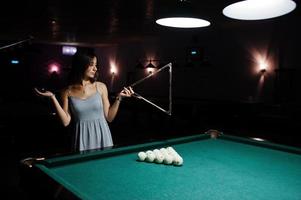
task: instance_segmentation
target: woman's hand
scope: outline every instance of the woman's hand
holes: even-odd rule
[[[124,87],[124,89],[118,94],[117,99],[120,99],[121,101],[121,98],[126,97],[131,97],[134,93],[133,89],[131,88],[133,87],[126,87],[128,88]]]
[[[41,91],[36,88],[34,88],[35,91],[37,95],[50,98],[54,96],[54,92],[53,94],[51,91],[43,91],[45,90]]]

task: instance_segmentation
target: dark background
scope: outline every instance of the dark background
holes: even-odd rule
[[[84,2],[63,1],[8,1],[6,6],[1,6],[0,19],[1,30],[0,35],[0,65],[1,69],[0,88],[0,147],[3,154],[1,179],[5,193],[25,199],[26,193],[20,185],[20,160],[29,157],[54,156],[70,152],[71,130],[62,126],[55,115],[50,101],[33,95],[33,86],[42,87],[54,91],[58,96],[65,83],[70,68],[71,56],[62,55],[62,46],[67,45],[94,49],[100,61],[100,80],[107,84],[111,101],[122,88],[147,75],[146,70],[136,67],[140,61],[145,67],[151,58],[154,65],[162,67],[171,61],[173,68],[173,112],[171,116],[138,99],[126,99],[122,101],[118,115],[110,125],[114,142],[117,147],[195,134],[201,134],[210,129],[216,129],[232,135],[263,138],[272,142],[300,147],[300,113],[301,109],[300,98],[300,55],[301,49],[300,28],[300,1],[296,1],[297,7],[293,12],[281,17],[259,21],[243,21],[230,19],[222,15],[222,8],[234,1],[193,1],[200,14],[211,21],[211,26],[197,29],[177,29],[158,26],[154,21],[158,13],[175,1],[140,0],[128,1],[88,1]],[[167,109],[168,91],[167,73],[163,71],[161,76],[156,76],[140,85],[136,88],[142,95]],[[260,71],[256,59],[256,55],[266,58],[270,63],[264,75]],[[60,67],[59,73],[49,73],[49,64],[56,62]],[[110,73],[110,63],[115,63],[119,72],[113,77]],[[18,59],[20,64],[11,64],[11,59]],[[191,50],[197,50],[198,55],[192,55]]]

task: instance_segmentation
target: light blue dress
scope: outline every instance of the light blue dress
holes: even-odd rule
[[[75,97],[70,96],[69,98],[71,114],[74,121],[75,134],[74,141],[74,149],[81,151],[113,146],[112,136],[107,122],[104,115],[102,98],[98,90],[96,93],[86,99],[82,99]]]

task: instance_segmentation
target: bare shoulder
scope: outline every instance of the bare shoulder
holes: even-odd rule
[[[70,97],[70,95],[72,91],[72,86],[67,86],[69,87],[64,88],[61,93],[61,94],[63,98],[67,98],[69,95]]]
[[[96,83],[98,87],[105,87],[106,89],[106,85],[102,82],[98,81]]]
[[[100,81],[96,82],[97,88],[102,92],[107,92],[107,88],[105,84],[102,82],[98,82]]]

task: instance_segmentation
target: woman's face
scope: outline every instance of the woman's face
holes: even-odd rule
[[[85,75],[84,73],[85,78],[94,78],[97,71],[97,59],[95,56],[90,63],[88,67],[85,71]]]

